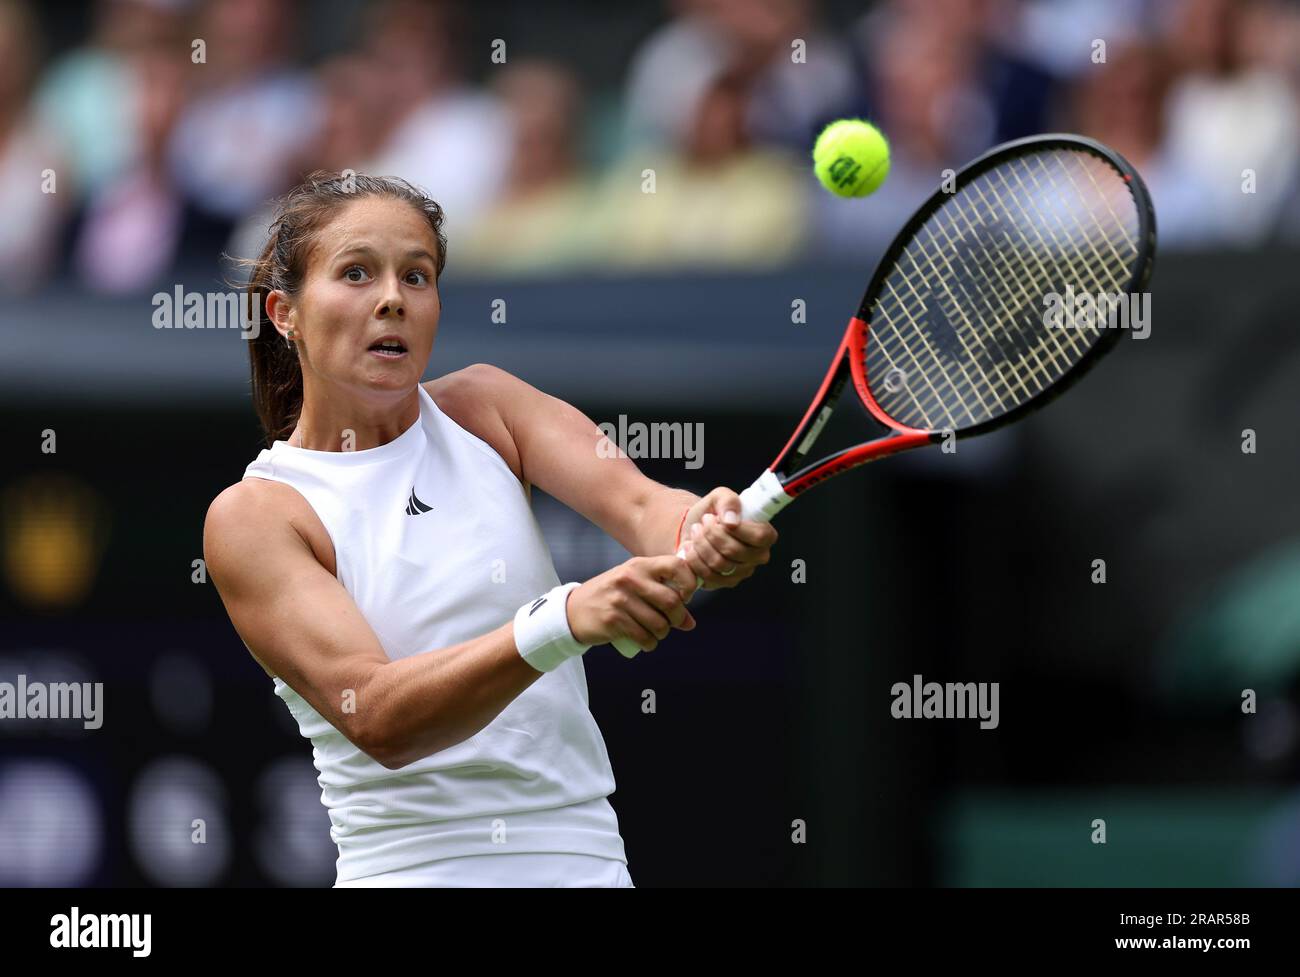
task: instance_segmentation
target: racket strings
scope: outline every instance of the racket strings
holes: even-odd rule
[[[1003,366],[1003,372],[995,379],[982,370],[984,381],[1000,401],[996,409],[991,407],[987,397],[980,396],[980,407],[987,413],[1001,412],[1045,388],[1056,375],[1065,371],[1073,360],[1063,363],[1058,349],[1047,348],[1045,351],[1052,362],[1051,368],[1043,361],[1041,349],[1014,341],[1022,336],[1016,332],[1009,333],[994,333],[993,338],[1000,346],[998,363]],[[1005,296],[1017,290],[1023,292],[1022,280],[1033,275],[1028,274],[1023,262],[1010,278],[1003,272],[998,259],[1005,254],[1015,255],[1014,251],[1003,249],[1001,253],[992,253],[985,246],[977,256],[983,268],[990,269],[998,280],[991,289],[987,284],[978,293],[980,297],[994,296],[1003,307],[999,310],[983,310],[985,317],[989,319],[989,313],[1000,314],[1003,320],[1017,313],[1007,307]],[[961,288],[962,295],[956,295],[950,287],[947,296],[959,310],[964,303],[971,304],[975,298],[966,288]],[[948,242],[952,244],[951,225],[939,220],[936,224]],[[1013,361],[1000,342],[1009,338],[1019,354]],[[965,218],[969,229],[975,222],[969,212],[963,211],[959,203],[954,209],[954,214]],[[1062,333],[1069,341],[1076,359],[1083,352],[1072,334]],[[1022,233],[1021,242],[1030,254],[1036,253],[1033,243],[1027,240]],[[991,190],[997,194],[999,204],[1005,208],[1007,196],[992,186]],[[950,263],[946,272],[950,281],[961,282],[961,277],[953,274]],[[970,423],[974,423],[976,419],[963,400],[962,404]],[[970,373],[966,370],[967,388],[974,386]],[[974,352],[967,343],[963,346],[968,357]],[[1071,272],[1077,278],[1080,270],[1072,264]],[[970,316],[962,315],[968,329],[971,324]],[[961,384],[953,384],[959,393],[966,393]],[[931,412],[923,410],[923,414],[934,424]],[[981,341],[982,350],[987,353],[988,343]],[[1046,243],[1046,239],[1039,233],[1039,243]],[[927,394],[934,396],[933,384]],[[930,234],[930,244],[934,243],[935,235]],[[951,381],[951,376],[944,370],[945,378]],[[1026,379],[1031,381],[1033,390],[1025,383]],[[935,265],[931,260],[931,275]],[[1094,258],[1101,258],[1094,250]],[[985,196],[984,203],[990,202]],[[912,319],[915,326],[915,315]]]
[[[992,269],[996,282],[980,282],[979,296],[997,300],[982,310],[986,319],[996,324],[1005,324],[1021,313],[1026,302],[1032,307],[1032,298],[1026,294],[1024,282],[1038,284],[1058,278],[1055,269],[1047,269],[1042,259],[1043,252],[1052,252],[1066,261],[1072,279],[1083,281],[1086,271],[1072,259],[1071,249],[1078,241],[1062,243],[1051,223],[1040,225],[1030,220],[1017,220],[1011,225],[1019,239],[1018,247],[1000,249],[992,253],[986,246],[976,257],[982,260],[967,263],[967,270],[978,272]],[[998,407],[1001,412],[1045,389],[1058,379],[1086,350],[1077,333],[1040,331],[1049,342],[1034,344],[1023,330],[995,329],[991,335],[1000,352],[1001,375],[1008,395]],[[1005,178],[1009,172],[1018,179],[1021,174],[1005,170],[992,173],[987,189],[996,199],[996,205],[1006,210],[1022,198],[1012,190],[1027,191],[1023,181],[1013,189]],[[952,212],[957,218],[965,217],[969,229],[972,214],[958,201]],[[1008,297],[1018,292],[1020,309],[1008,308]],[[1023,233],[1026,226],[1033,231],[1035,240],[1031,240]],[[1094,261],[1104,262],[1102,256],[1092,247]],[[1030,267],[1024,256],[1032,257],[1036,267]],[[1090,213],[1095,228],[1105,230]],[[1040,184],[1035,188],[1039,193],[1048,192]],[[1031,170],[1027,175],[1038,183]],[[984,187],[977,185],[976,190],[982,194]],[[1061,214],[1059,209],[1054,212],[1059,221]],[[1005,348],[1009,341],[1011,353]]]
[[[885,277],[870,311],[866,361],[868,384],[883,411],[906,425],[933,430],[966,428],[1005,414],[1050,388],[1088,353],[1106,332],[1105,307],[1097,306],[1092,323],[1081,327],[1070,321],[1049,327],[1043,297],[1052,292],[1124,297],[1137,259],[1139,226],[1136,204],[1121,174],[1102,158],[1077,150],[1056,149],[1017,156],[975,177],[941,205],[914,233]]]

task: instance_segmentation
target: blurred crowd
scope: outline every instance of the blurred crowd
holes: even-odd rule
[[[312,64],[297,51],[312,0],[98,0],[79,46],[48,59],[42,49],[48,8],[22,0],[0,0],[0,291],[20,291],[67,279],[102,294],[154,290],[180,267],[212,267],[218,254],[253,254],[266,234],[269,200],[315,168],[401,176],[426,190],[446,208],[450,274],[541,274],[569,269],[769,267],[797,260],[844,259],[886,243],[943,174],[1001,140],[1048,131],[1076,131],[1109,143],[1137,166],[1152,190],[1163,248],[1249,247],[1300,242],[1300,9],[1279,0],[882,0],[835,24],[816,0],[673,0],[630,56],[620,88],[606,92],[584,81],[583,36],[562,59],[514,58],[493,62],[489,45],[469,47],[475,7],[450,0],[386,0],[357,7],[351,46]],[[812,180],[808,153],[819,127],[841,115],[874,119],[890,139],[894,168],[882,189],[866,200],[833,199]]]

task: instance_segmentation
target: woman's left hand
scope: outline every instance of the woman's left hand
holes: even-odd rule
[[[718,487],[711,491],[688,510],[682,525],[678,552],[685,550],[684,558],[706,590],[734,587],[754,573],[758,566],[769,562],[771,548],[779,536],[770,523],[740,520],[742,505],[738,494],[726,487]]]

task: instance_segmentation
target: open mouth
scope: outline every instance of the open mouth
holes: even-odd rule
[[[383,340],[372,345],[368,350],[377,355],[392,358],[397,358],[407,354],[407,348],[400,341],[394,340]]]

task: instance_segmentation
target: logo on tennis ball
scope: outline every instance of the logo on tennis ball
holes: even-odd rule
[[[850,188],[856,183],[863,167],[850,156],[843,155],[836,158],[828,169],[831,182],[841,189]]]
[[[842,119],[828,125],[819,135],[813,150],[814,170],[823,186],[836,195],[846,197],[862,197],[874,192],[883,182],[889,172],[889,146],[883,135],[871,124],[859,119]]]

